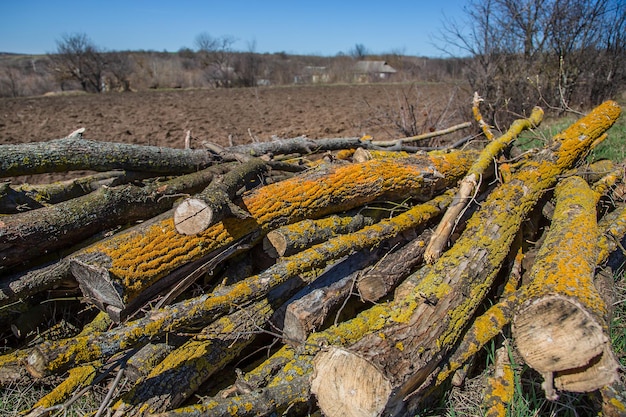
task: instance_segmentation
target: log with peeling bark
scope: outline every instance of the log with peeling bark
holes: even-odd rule
[[[550,229],[538,255],[531,273],[532,281],[528,288],[525,301],[515,315],[513,321],[513,333],[517,347],[525,362],[543,375],[546,397],[553,400],[558,397],[555,389],[568,391],[589,392],[611,384],[618,378],[617,371],[619,366],[611,349],[608,335],[607,308],[593,281],[598,255],[598,229],[596,221],[595,194],[579,176],[563,179],[556,187],[557,202]]]
[[[418,155],[406,158],[369,161],[361,164],[345,164],[321,167],[284,181],[255,189],[243,195],[240,204],[251,216],[244,219],[227,217],[198,235],[184,235],[177,232],[172,218],[160,218],[134,230],[123,232],[105,241],[99,242],[86,249],[72,265],[75,274],[89,276],[90,280],[105,283],[113,297],[100,303],[101,308],[106,305],[113,305],[117,312],[129,309],[126,304],[163,279],[172,280],[171,275],[182,266],[204,258],[255,230],[266,232],[284,224],[292,223],[307,218],[314,218],[354,208],[377,199],[403,199],[411,197],[424,200],[454,184],[465,172],[476,152],[468,151]],[[111,300],[118,300],[114,305]]]
[[[469,221],[465,230],[455,245],[431,267],[419,271],[406,296],[387,306],[383,313],[373,308],[361,314],[377,314],[377,318],[372,317],[368,334],[346,349],[333,347],[317,355],[312,390],[324,415],[392,414],[403,410],[406,398],[423,384],[433,369],[458,340],[472,315],[488,291],[522,221],[545,190],[556,182],[557,176],[577,161],[614,122],[621,112],[616,102],[606,102],[554,138],[553,150],[526,162],[508,182],[496,188]],[[343,392],[356,391],[355,396],[345,396]]]

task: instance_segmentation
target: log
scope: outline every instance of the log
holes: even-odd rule
[[[108,171],[119,169],[135,171],[178,175],[182,173],[191,173],[209,166],[216,162],[216,156],[204,150],[177,149],[153,146],[148,146],[109,142],[102,142],[87,140],[80,137],[68,137],[45,142],[36,142],[20,144],[10,144],[0,145],[0,177],[10,177],[24,175],[81,170]]]
[[[27,368],[33,376],[38,377],[51,373],[61,372],[69,367],[97,359],[103,360],[123,349],[135,346],[142,340],[164,333],[172,332],[193,325],[210,322],[225,314],[234,305],[240,305],[261,298],[271,290],[291,279],[315,268],[321,268],[334,259],[338,259],[352,252],[377,245],[407,230],[416,228],[425,224],[440,213],[452,198],[449,192],[444,194],[394,217],[365,228],[351,235],[341,235],[288,258],[270,267],[260,274],[248,278],[216,293],[203,295],[152,311],[144,317],[124,324],[108,332],[54,342],[45,342],[37,346],[28,358]],[[174,231],[174,234],[183,238],[189,238]]]
[[[143,180],[155,175],[148,173],[141,173],[117,170],[99,173],[70,180],[56,182],[49,184],[40,184],[32,185],[28,184],[12,185],[8,182],[0,184],[0,214],[11,214],[34,209],[61,202],[87,194],[104,186],[112,187],[133,181]]]
[[[171,208],[175,197],[182,193],[196,192],[204,187],[216,173],[222,172],[226,167],[212,167],[205,170],[178,177],[162,183],[156,183],[143,187],[128,184],[111,188],[101,188],[93,193],[51,206],[3,217],[0,223],[0,271],[40,257],[44,254],[59,250],[76,244],[99,232],[113,228],[119,225],[153,217]]]
[[[274,228],[279,225],[309,218],[313,218],[354,208],[378,198],[391,200],[412,197],[424,201],[452,184],[464,170],[467,159],[473,152],[452,152],[444,155],[416,155],[405,159],[389,160],[373,160],[358,164],[320,166],[319,169],[306,172],[291,179],[263,187],[244,196],[241,206],[260,224]],[[199,203],[184,208],[186,217],[178,215],[176,222],[183,218],[196,218],[198,212],[206,211],[206,205]],[[191,224],[185,230],[185,234],[197,234],[203,232],[210,225],[203,216],[197,225]]]
[[[174,214],[174,223],[177,231],[182,234],[191,235],[200,233],[228,216],[243,218],[250,217],[248,213],[233,203],[238,191],[243,187],[251,188],[250,183],[260,183],[259,179],[269,170],[267,164],[259,158],[253,158],[230,170],[225,176],[214,181],[200,193],[191,198],[187,198],[176,207]]]
[[[618,378],[617,371],[619,366],[612,352],[608,335],[607,308],[593,281],[598,255],[598,229],[596,221],[595,194],[579,176],[563,179],[556,187],[557,202],[551,227],[539,252],[531,273],[532,280],[527,292],[527,299],[513,317],[513,332],[518,350],[526,363],[544,376],[546,397],[553,400],[558,397],[554,389],[579,392],[590,392],[612,383]]]
[[[280,227],[267,233],[263,240],[263,248],[267,254],[274,258],[279,257],[289,256],[316,244],[326,241],[334,235],[352,233],[373,222],[372,218],[366,217],[359,213],[350,212],[345,214],[333,215],[319,219],[306,219],[296,223]]]
[[[507,343],[505,343],[497,349],[495,353],[495,357],[494,370],[492,374],[487,380],[487,385],[484,400],[486,410],[484,416],[487,417],[506,417],[513,401],[515,389],[515,376],[510,359],[510,349]]]
[[[365,271],[357,280],[357,287],[359,294],[363,300],[371,302],[376,302],[391,292],[401,281],[412,273],[414,268],[422,262],[425,248],[431,237],[433,231],[426,229],[419,236],[397,250],[389,253],[369,270]]]
[[[462,175],[476,152],[452,152],[444,154],[424,155],[395,160],[369,161],[365,163],[334,166],[309,171],[292,179],[258,188],[243,195],[241,205],[252,217],[245,219],[225,218],[199,235],[183,235],[177,232],[172,218],[162,218],[140,228],[121,233],[86,249],[84,259],[71,265],[76,275],[94,276],[99,282],[111,282],[118,296],[111,298],[112,305],[119,304],[115,308],[124,310],[126,302],[164,278],[168,277],[183,265],[197,261],[241,238],[252,231],[260,230],[263,234],[283,224],[293,223],[306,218],[316,218],[357,207],[376,199],[393,199],[413,197],[420,200],[427,200],[451,185]]]
[[[360,321],[369,322],[369,333],[348,349],[332,348],[317,354],[315,361],[316,372],[312,380],[312,390],[323,413],[327,415],[376,415],[400,413],[404,408],[406,399],[419,387],[442,359],[458,341],[469,320],[487,293],[523,220],[544,192],[556,182],[557,176],[573,165],[615,121],[621,111],[615,102],[606,102],[555,137],[552,151],[547,150],[535,159],[527,161],[513,176],[510,181],[497,187],[468,222],[466,229],[453,247],[442,255],[432,267],[422,269],[415,274],[414,286],[406,297],[389,304],[376,306],[364,312]],[[377,392],[376,398],[359,394]],[[363,375],[357,381],[352,375]],[[344,394],[355,390],[355,395]]]
[[[504,150],[522,131],[536,127],[540,124],[543,118],[543,110],[535,106],[529,118],[515,120],[506,133],[497,139],[491,141],[483,150],[478,158],[470,168],[466,176],[460,181],[458,193],[454,201],[448,209],[434,232],[428,245],[425,250],[424,257],[427,263],[434,263],[440,256],[452,232],[455,222],[467,205],[478,188],[480,182],[498,154]]]

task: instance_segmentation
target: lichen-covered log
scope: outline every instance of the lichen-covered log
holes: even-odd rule
[[[489,290],[521,223],[545,190],[555,183],[558,175],[573,164],[619,116],[620,108],[615,102],[606,102],[554,138],[553,150],[543,152],[535,159],[527,161],[508,182],[496,188],[469,221],[465,230],[454,246],[431,267],[422,269],[416,274],[407,296],[388,305],[376,306],[358,316],[369,317],[369,333],[345,350],[330,349],[318,354],[316,360],[316,373],[312,381],[312,392],[316,394],[321,409],[327,415],[359,415],[367,406],[369,415],[386,415],[398,413],[404,408],[406,398],[421,385],[447,352],[455,345],[473,314]],[[377,400],[366,404],[351,401],[357,396],[344,396],[346,390],[378,393]],[[354,374],[368,375],[352,385]],[[352,359],[350,367],[345,366],[348,357]],[[376,381],[377,387],[372,386],[372,381]]]
[[[111,187],[134,181],[148,178],[154,174],[122,171],[116,171],[104,172],[70,180],[56,182],[49,184],[32,184],[11,185],[7,182],[0,184],[0,213],[11,214],[34,209],[64,201],[84,195],[104,186]]]
[[[509,408],[513,400],[515,388],[515,375],[511,364],[510,357],[509,347],[506,342],[496,350],[494,368],[493,374],[487,380],[486,392],[484,397],[485,409],[484,417],[506,417]]]
[[[221,398],[213,398],[202,404],[194,405],[153,415],[156,417],[188,417],[219,416],[248,417],[278,415],[293,415],[289,413],[298,415],[307,411],[307,405],[310,396],[308,377],[297,377],[283,383],[260,389],[243,392],[231,397]]]
[[[252,158],[229,171],[226,175],[215,180],[205,189],[191,198],[187,198],[176,207],[174,214],[174,223],[178,232],[188,235],[194,235],[202,232],[225,217],[230,216],[242,218],[248,217],[250,215],[233,203],[237,193],[243,186],[249,186],[253,183],[260,184],[259,180],[268,170],[268,165],[259,158]]]
[[[151,312],[141,319],[126,323],[111,331],[73,339],[40,344],[29,357],[28,369],[36,377],[53,372],[60,372],[70,366],[101,358],[107,358],[123,349],[132,347],[144,339],[200,323],[208,323],[223,315],[234,305],[240,305],[263,297],[272,289],[292,278],[312,269],[323,267],[331,260],[340,258],[354,251],[371,247],[394,237],[404,231],[424,225],[438,215],[451,199],[450,193],[445,193],[392,218],[387,219],[349,235],[342,235],[287,258],[259,274],[220,290],[219,294],[208,294],[183,301]],[[189,237],[175,232],[170,218],[171,232],[180,237]]]
[[[59,285],[64,281],[72,279],[69,259],[63,258],[24,272],[13,274],[0,279],[0,307],[6,306],[17,301]]]
[[[110,188],[101,188],[90,194],[46,207],[17,214],[4,216],[0,222],[0,270],[14,266],[26,261],[36,259],[44,254],[74,245],[101,231],[107,230],[119,225],[153,217],[171,208],[178,194],[183,193],[195,192],[201,189],[217,174],[228,167],[217,166],[201,171],[178,177],[162,183],[154,183],[144,187],[129,184]]]
[[[123,232],[107,240],[93,245],[85,250],[83,254],[102,260],[95,266],[104,280],[114,283],[123,302],[132,299],[181,266],[200,259],[257,229],[266,232],[284,224],[292,223],[307,218],[315,218],[360,206],[375,199],[395,199],[412,197],[425,200],[456,182],[462,175],[476,153],[467,151],[422,155],[396,160],[369,161],[362,164],[349,164],[316,169],[282,182],[261,187],[243,195],[240,206],[252,216],[246,219],[226,218],[197,235],[182,235],[176,231],[173,219],[162,219],[136,231]]]
[[[81,170],[107,171],[117,169],[178,175],[182,173],[190,173],[208,167],[216,161],[215,155],[205,150],[178,149],[152,146],[135,145],[122,143],[92,141],[80,138],[69,137],[50,141],[19,144],[10,144],[0,145],[0,177],[8,177],[24,175]]]
[[[607,309],[593,282],[598,254],[598,227],[596,221],[595,194],[581,177],[569,177],[558,183],[555,193],[557,201],[550,229],[538,254],[531,273],[532,280],[526,293],[526,300],[514,316],[513,331],[517,347],[525,362],[543,375],[545,379],[544,388],[549,399],[558,397],[553,388],[553,377],[557,389],[580,392],[589,392],[610,384],[617,378],[618,365],[611,350],[608,334]]]
[[[319,219],[306,219],[296,223],[284,226],[269,232],[265,237],[263,241],[263,248],[271,257],[278,257],[289,256],[305,249],[315,244],[321,243],[338,234],[344,234],[353,232],[369,224],[374,220],[359,213],[347,213],[340,215],[333,215]]]
[[[147,373],[130,391],[117,401],[114,407],[116,416],[128,416],[165,411],[177,407],[190,397],[210,377],[222,369],[256,339],[260,330],[264,328],[274,312],[276,307],[291,295],[302,284],[297,280],[290,280],[272,291],[264,298],[219,319],[202,330],[199,334],[170,353]]]
[[[543,110],[535,106],[529,118],[515,120],[506,133],[497,139],[491,141],[484,149],[468,171],[467,175],[462,179],[459,185],[459,190],[453,202],[444,215],[433,234],[424,254],[424,258],[427,263],[432,263],[438,259],[447,243],[457,219],[472,197],[479,184],[486,176],[487,171],[493,164],[494,160],[522,131],[536,127],[540,124],[543,118]],[[486,126],[481,125],[485,131]]]

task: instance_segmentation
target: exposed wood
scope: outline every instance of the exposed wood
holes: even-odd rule
[[[319,243],[326,241],[333,236],[337,234],[344,234],[353,232],[367,225],[372,224],[373,219],[368,218],[358,213],[349,212],[345,214],[333,215],[319,219],[306,219],[290,225],[283,226],[268,233],[263,240],[263,248],[271,257],[280,257],[289,256],[313,245]]]
[[[546,377],[544,387],[547,398],[554,399],[558,396],[554,389],[581,392],[589,392],[611,384],[617,377],[618,365],[611,350],[608,334],[607,309],[593,282],[598,255],[597,251],[598,227],[596,222],[595,195],[584,180],[579,177],[571,177],[563,180],[557,185],[555,193],[557,201],[550,229],[538,254],[531,273],[532,280],[527,292],[526,300],[515,315],[513,321],[513,332],[517,347],[525,362]]]
[[[126,223],[131,223],[137,220],[150,218],[170,209],[174,203],[176,197],[181,193],[193,193],[203,188],[217,173],[221,172],[229,166],[217,166],[191,174],[180,176],[162,183],[154,183],[144,187],[128,184],[116,187],[102,188],[90,194],[50,206],[2,217],[0,221],[0,271],[18,265],[26,260],[36,259],[44,254],[74,245],[101,231],[107,230]]]
[[[194,235],[202,232],[212,225],[220,221],[227,216],[234,216],[240,218],[245,218],[251,216],[232,202],[241,188],[247,186],[251,189],[251,184],[260,184],[262,176],[268,171],[268,165],[259,158],[252,158],[234,168],[222,177],[214,179],[212,183],[200,193],[191,198],[185,199],[174,211],[174,222],[177,232],[188,235]]]
[[[404,400],[421,385],[441,359],[456,344],[472,315],[490,287],[524,218],[545,190],[556,182],[556,176],[572,165],[618,117],[620,111],[615,102],[607,102],[555,137],[554,154],[547,152],[540,158],[526,162],[510,181],[495,188],[471,219],[458,241],[431,268],[422,268],[416,275],[415,283],[406,297],[391,304],[376,306],[360,314],[369,317],[369,333],[344,351],[345,355],[361,359],[354,362],[373,367],[381,376],[377,381],[388,381],[391,387],[386,397],[380,397],[368,412],[372,415],[400,412],[404,406]],[[348,368],[338,363],[333,370],[333,378],[327,378],[323,372],[317,372],[313,379],[313,386],[337,386],[330,393],[313,391],[324,414],[332,416],[332,410],[342,410],[343,415],[362,406],[351,401],[353,396],[340,397],[335,393],[343,388],[342,381],[361,371],[352,366]],[[330,351],[318,353],[316,368],[325,368],[327,362],[333,360]],[[369,393],[372,378],[361,378],[359,389]]]
[[[483,100],[478,94],[478,92],[475,92],[473,97],[472,106],[472,111],[475,119],[482,131],[485,137],[490,141],[494,140],[494,135],[492,131],[490,126],[485,122],[480,111],[480,104]]]
[[[152,146],[135,145],[123,143],[103,142],[68,137],[45,142],[36,142],[20,144],[10,144],[0,145],[0,177],[8,177],[34,174],[80,170],[108,171],[119,169],[166,174],[173,174],[190,173],[208,167],[216,161],[215,155],[203,150],[178,149]]]
[[[492,140],[483,150],[459,185],[459,190],[453,202],[444,215],[438,226],[434,232],[424,254],[424,258],[427,263],[434,263],[441,255],[444,249],[452,232],[455,222],[469,202],[489,168],[498,154],[512,142],[522,131],[536,127],[539,125],[543,118],[543,111],[540,107],[535,107],[529,118],[515,120],[510,127],[507,132],[496,140]]]

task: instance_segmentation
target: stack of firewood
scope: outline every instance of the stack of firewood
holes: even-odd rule
[[[492,339],[501,345],[484,400],[487,415],[503,415],[513,399],[512,356],[541,373],[546,398],[557,399],[560,391],[601,392],[606,416],[624,409],[617,361],[608,337],[611,300],[605,266],[626,232],[626,206],[621,197],[623,169],[607,161],[588,165],[584,158],[621,114],[618,104],[607,101],[557,135],[543,148],[519,153],[514,141],[522,131],[537,127],[544,116],[539,107],[497,138],[480,116],[477,96],[473,108],[485,146],[429,150],[413,145],[420,137],[380,142],[369,137],[316,140],[299,138],[225,148],[207,143],[204,149],[170,149],[88,141],[78,131],[63,139],[43,143],[0,146],[0,172],[5,176],[90,169],[101,173],[49,185],[16,186],[4,182],[0,192],[0,275],[0,313],[18,338],[28,340],[34,306],[60,287],[100,311],[91,321],[66,337],[37,340],[0,356],[0,385],[56,377],[62,380],[27,412],[34,417],[59,409],[86,386],[108,383],[112,390],[103,405],[115,415],[268,415],[274,412],[305,416],[317,408],[326,416],[370,416],[415,414],[435,392],[459,381],[465,366]],[[278,341],[256,355],[258,346]],[[115,390],[124,377],[128,390]]]

